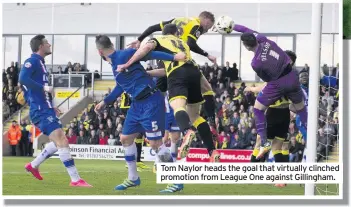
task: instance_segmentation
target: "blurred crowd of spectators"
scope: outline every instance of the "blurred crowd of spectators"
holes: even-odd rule
[[[211,128],[214,135],[213,139],[217,148],[222,149],[253,149],[256,141],[256,137],[257,133],[253,111],[253,107],[257,94],[244,91],[246,84],[254,85],[262,83],[249,83],[241,82],[239,70],[236,63],[231,64],[227,61],[224,67],[220,67],[216,65],[209,66],[207,63],[201,67],[201,70],[212,86],[216,94],[216,112],[217,116],[215,121],[216,125]],[[126,110],[120,108],[120,97],[113,104],[105,106],[102,114],[96,114],[94,108],[97,102],[85,109],[81,115],[73,119],[65,131],[70,144],[89,144],[112,145],[121,145],[120,136],[126,114]],[[319,122],[318,139],[318,160],[324,159],[336,144],[339,126],[338,117],[338,67],[332,68],[325,65],[322,68],[322,77],[320,81]],[[3,117],[5,121],[12,113],[18,110],[20,106],[24,104],[23,93],[18,82],[19,67],[17,63],[12,62],[10,67],[3,71]],[[291,161],[301,161],[305,143],[301,134],[298,130],[295,124],[295,114],[291,113],[291,121],[289,129]],[[87,71],[78,63],[72,64],[69,62],[63,71],[61,66],[56,74],[78,73],[81,71]],[[201,140],[198,136],[192,144],[192,147],[200,148],[204,147]],[[24,121],[17,126],[25,130],[30,121]],[[21,134],[22,139],[30,140],[26,132]],[[309,66],[306,64],[302,71],[309,73]],[[153,70],[151,65],[147,65],[146,70]],[[22,150],[24,155],[28,155],[28,151]],[[148,145],[148,140],[145,139],[144,145]],[[165,144],[170,146],[170,139]],[[106,95],[111,92],[110,88],[109,90]]]
[[[24,100],[23,91],[22,91],[19,83],[18,82],[19,72],[20,68],[19,67],[18,62],[11,62],[11,66],[6,69],[3,69],[3,75],[2,73],[3,83],[3,88],[2,95],[3,105],[2,103],[3,109],[3,120],[7,119],[23,105],[25,101]]]
[[[217,148],[224,149],[253,149],[256,141],[256,137],[257,133],[253,111],[253,107],[257,94],[250,92],[243,92],[247,84],[253,85],[256,83],[245,83],[240,81],[239,71],[235,62],[231,67],[230,62],[226,62],[226,67],[221,67],[214,65],[210,66],[206,63],[201,70],[212,86],[216,94],[216,110],[217,116],[215,121],[216,126],[211,128],[214,135],[213,139]],[[80,118],[75,118],[67,130],[67,136],[72,144],[80,144],[121,145],[119,136],[121,132],[126,114],[125,110],[119,108],[120,102],[118,98],[114,104],[105,107],[103,114],[95,114],[94,109],[97,102],[85,110]],[[324,158],[335,144],[338,132],[338,82],[336,82],[337,72],[338,68],[329,68],[323,65],[322,73],[320,96],[320,113],[318,143],[318,159],[320,160]],[[291,161],[301,161],[305,143],[295,124],[295,114],[291,113],[291,122],[289,128],[290,145]],[[205,146],[198,135],[191,147],[202,148]],[[302,71],[309,73],[309,66],[306,64]],[[151,65],[147,65],[146,70],[153,70]],[[148,146],[148,140],[145,138],[144,146]],[[170,139],[165,144],[170,146]]]

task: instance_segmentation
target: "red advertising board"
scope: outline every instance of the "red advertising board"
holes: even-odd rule
[[[225,149],[223,150],[218,150],[218,151],[221,155],[220,162],[250,162],[251,156],[253,150],[237,150]],[[187,162],[209,162],[209,156],[207,150],[208,149],[200,148],[191,148],[188,155],[186,159]]]

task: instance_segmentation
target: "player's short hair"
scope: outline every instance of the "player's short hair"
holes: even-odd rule
[[[174,35],[176,34],[178,29],[177,28],[176,24],[168,24],[164,26],[162,33],[164,35]]]
[[[43,43],[43,39],[45,39],[45,36],[40,34],[35,36],[31,39],[30,44],[30,46],[33,53],[38,52],[39,50],[40,45],[44,44]]]
[[[294,65],[295,64],[297,57],[295,52],[288,50],[285,51],[288,56],[289,56],[293,63],[291,64]]]
[[[113,48],[113,44],[110,39],[107,35],[97,35],[96,38],[95,42],[98,48],[100,49],[104,49]]]
[[[211,20],[211,22],[213,22],[214,24],[215,20],[214,14],[208,11],[204,11],[200,13],[199,17],[200,17]]]
[[[241,41],[243,41],[243,44],[247,46],[252,48],[256,46],[257,45],[257,41],[255,35],[252,33],[243,33],[241,36]]]

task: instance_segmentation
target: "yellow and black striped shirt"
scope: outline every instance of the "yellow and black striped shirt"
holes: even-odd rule
[[[121,95],[121,97],[120,108],[123,109],[129,109],[131,105],[131,99],[128,94],[124,93]]]

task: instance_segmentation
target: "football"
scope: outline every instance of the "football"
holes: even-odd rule
[[[230,34],[232,31],[234,26],[234,22],[232,18],[228,16],[221,16],[217,18],[215,23],[214,26],[216,31],[221,34]]]

